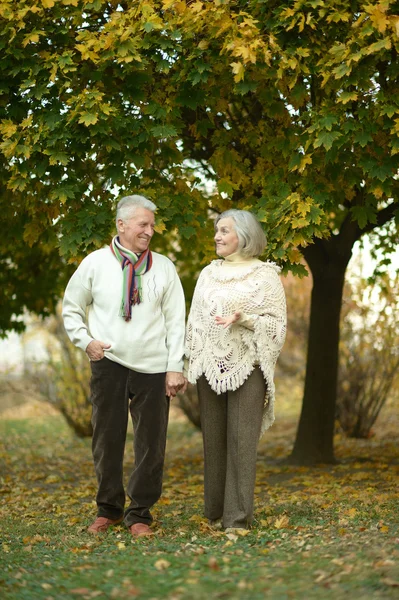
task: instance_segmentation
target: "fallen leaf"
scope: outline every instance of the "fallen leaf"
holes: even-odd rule
[[[164,559],[158,559],[160,560],[156,561],[154,565],[157,570],[162,571],[168,569],[170,565],[170,562]]]
[[[278,529],[284,528],[288,526],[289,522],[289,518],[287,515],[283,515],[283,516],[277,519],[276,520],[274,523],[274,527]]]
[[[384,584],[389,586],[392,587],[399,587],[399,581],[397,581],[387,577],[388,578],[382,578],[381,580]]]
[[[250,532],[250,531],[246,529],[238,528],[236,532],[238,536],[244,537],[248,535]]]
[[[216,558],[212,556],[212,557],[209,558],[208,563],[209,568],[214,571],[219,571],[220,569],[218,562]]]

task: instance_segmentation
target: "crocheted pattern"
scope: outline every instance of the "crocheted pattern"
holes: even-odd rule
[[[275,365],[285,339],[286,327],[286,306],[284,290],[279,277],[280,270],[273,262],[261,263],[235,270],[223,268],[223,260],[215,260],[202,271],[196,285],[187,326],[185,354],[188,359],[187,377],[190,383],[194,383],[204,374],[212,389],[219,394],[229,390],[233,391],[240,387],[258,364],[262,370],[267,386],[264,415],[261,433],[270,427],[274,420],[274,385],[273,378]],[[225,328],[215,323],[215,316],[228,316],[239,310],[251,319],[252,329],[236,323]]]

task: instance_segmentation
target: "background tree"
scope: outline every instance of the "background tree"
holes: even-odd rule
[[[209,208],[218,211],[232,205],[255,210],[269,232],[268,255],[302,273],[300,246],[313,276],[313,284],[304,403],[292,459],[300,462],[333,461],[333,435],[336,393],[340,309],[345,272],[354,244],[363,234],[393,219],[397,213],[398,127],[398,18],[394,1],[302,0],[294,3],[249,1],[177,2],[171,0],[128,3],[80,0],[24,0],[1,4],[4,87],[2,133],[6,184],[11,191],[24,193],[20,213],[29,213],[24,239],[33,245],[48,228],[54,228],[63,256],[77,256],[109,237],[110,198],[114,189],[137,189],[156,199],[160,209],[159,228],[176,229],[178,238],[193,240],[179,247],[188,254],[198,247],[200,261],[210,249],[204,242]],[[381,244],[385,251],[391,250],[397,233],[396,226]],[[209,195],[200,186],[205,176],[218,190]]]
[[[387,400],[398,398],[399,349],[399,335],[396,316],[399,302],[398,296],[399,278],[397,274],[393,277],[386,274],[380,281],[378,286],[371,284],[360,275],[345,284],[340,346],[340,358],[337,403],[337,419],[343,431],[350,437],[367,438],[372,434],[372,428]]]

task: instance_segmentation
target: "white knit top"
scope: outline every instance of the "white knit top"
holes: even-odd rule
[[[151,269],[142,276],[143,302],[132,307],[132,318],[127,323],[120,314],[123,280],[121,265],[108,246],[107,247],[90,253],[81,263],[70,280],[66,289],[63,302],[64,326],[71,341],[84,351],[93,339],[111,344],[110,348],[104,351],[105,357],[131,369],[144,373],[157,373],[170,371],[179,372],[183,370],[185,305],[183,289],[173,263],[165,256],[152,251],[153,263]]]
[[[271,426],[274,420],[274,401],[275,389],[273,380],[275,364],[285,340],[286,328],[286,306],[284,290],[279,277],[280,269],[274,263],[252,259],[245,261],[215,260],[203,269],[197,281],[187,325],[185,349],[187,360],[187,379],[194,384],[201,375],[205,376],[211,387],[218,395],[228,390],[234,391],[241,386],[251,373],[256,365],[260,366],[267,385],[262,433]],[[241,313],[240,320],[226,328],[216,324],[215,317],[232,315],[236,310]]]

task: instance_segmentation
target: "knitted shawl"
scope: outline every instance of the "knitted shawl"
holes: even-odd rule
[[[188,360],[187,379],[194,384],[203,374],[214,391],[218,394],[239,388],[253,371],[255,365],[260,365],[267,386],[261,434],[272,425],[274,418],[274,404],[275,388],[273,379],[276,362],[285,340],[286,328],[286,306],[284,290],[278,274],[281,269],[271,262],[253,264],[239,271],[223,268],[223,260],[215,260],[202,271],[196,285],[187,324],[185,353]],[[225,328],[215,323],[215,316],[230,316],[234,311],[240,311],[250,318],[253,329],[236,323]]]

